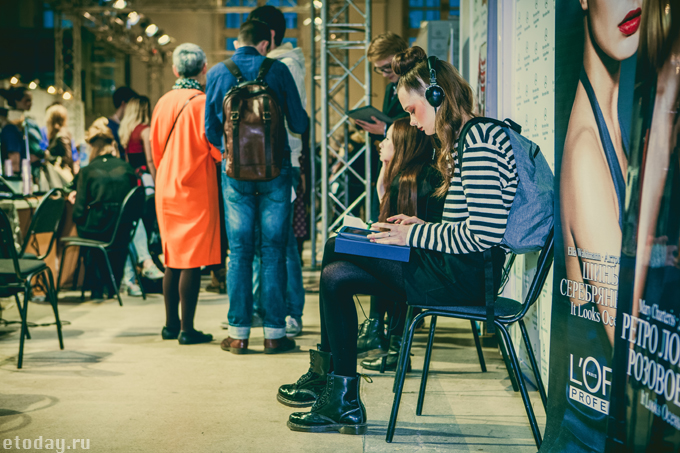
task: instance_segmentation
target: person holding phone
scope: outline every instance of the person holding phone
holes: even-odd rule
[[[461,155],[458,137],[465,123],[474,117],[475,104],[472,89],[452,65],[435,57],[428,59],[422,47],[413,47],[395,56],[391,68],[400,76],[397,92],[401,104],[410,117],[410,124],[429,136],[436,135],[439,152],[435,165],[445,177],[435,191],[435,195],[444,197],[444,211],[441,222],[427,222],[413,215],[399,214],[373,225],[380,230],[368,237],[374,242],[412,247],[410,259],[408,263],[336,253],[334,237],[326,243],[322,265],[320,287],[321,341],[319,349],[325,357],[313,359],[309,370],[295,385],[299,387],[317,385],[325,378],[326,384],[310,411],[290,414],[288,426],[291,430],[306,432],[339,432],[347,434],[364,434],[367,430],[367,414],[360,397],[359,376],[356,372],[357,315],[354,300],[354,294],[378,295],[418,305],[484,306],[484,251],[491,251],[495,291],[500,287],[500,277],[506,251],[501,245],[518,182],[515,160],[509,138],[502,128],[493,124],[477,123],[466,136],[465,152]],[[433,71],[435,84],[429,83]]]

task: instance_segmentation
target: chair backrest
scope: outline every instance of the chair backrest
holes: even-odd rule
[[[59,188],[55,188],[46,193],[41,200],[33,215],[20,252],[18,256],[22,257],[26,251],[30,241],[35,235],[43,233],[52,233],[48,247],[45,253],[38,257],[38,259],[44,259],[50,252],[56,239],[65,204],[64,191]]]
[[[144,206],[145,198],[144,187],[138,186],[130,191],[126,196],[121,206],[113,233],[110,241],[106,246],[107,248],[115,245],[125,247],[132,241],[138,223],[142,215]]]
[[[550,270],[553,263],[554,247],[554,227],[550,229],[545,243],[541,251],[538,259],[536,273],[531,283],[523,304],[522,311],[507,321],[513,322],[524,317],[529,308],[538,300]]]
[[[12,231],[12,226],[11,222],[4,211],[0,209],[0,259],[10,259],[13,261],[14,269],[16,274],[17,280],[21,281],[21,273],[18,261],[18,255],[14,241],[14,237]]]

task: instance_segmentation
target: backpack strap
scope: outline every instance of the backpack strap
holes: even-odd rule
[[[260,67],[256,80],[261,83],[264,83],[264,79],[266,75],[271,67],[274,61],[274,59],[269,58],[265,58]]]
[[[273,158],[270,133],[271,123],[270,99],[269,96],[263,96],[263,113],[264,133],[265,155],[266,167],[265,174],[267,179],[272,179],[272,164]]]
[[[190,102],[191,100],[204,93],[197,93],[185,101],[177,116],[174,121],[167,138],[164,146],[162,156],[165,152],[167,148],[169,141],[170,138],[179,118],[181,114],[185,108]],[[126,154],[126,159],[127,157],[127,152]]]
[[[245,81],[245,80],[241,72],[238,67],[232,59],[231,58],[224,61],[223,62],[223,63],[231,73],[237,79],[237,83],[241,83]]]
[[[240,106],[241,100],[235,95],[232,105],[231,118],[225,118],[225,122],[231,120],[233,125],[232,132],[232,154],[234,173],[234,178],[237,179],[240,177],[240,144],[239,140]]]

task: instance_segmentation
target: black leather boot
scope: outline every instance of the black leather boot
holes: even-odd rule
[[[383,331],[382,324],[379,319],[368,318],[361,324],[357,341],[357,356],[362,357],[372,353],[385,353],[387,350],[387,346]]]
[[[310,366],[308,372],[301,377],[295,384],[291,384],[283,385],[278,389],[277,400],[284,405],[292,407],[309,407],[313,405],[325,388],[330,367],[331,359],[331,353],[314,350],[310,350]]]
[[[395,371],[398,363],[399,354],[402,343],[402,336],[393,335],[390,339],[390,346],[386,361],[386,371]],[[380,371],[382,364],[382,357],[378,357],[376,358],[367,358],[361,362],[361,366],[365,369],[375,371]],[[407,372],[411,372],[411,362],[410,357],[407,360]]]
[[[353,377],[336,376],[332,373],[327,376],[327,384],[324,392],[313,406],[310,412],[292,413],[289,418],[288,426],[292,431],[315,432],[332,432],[337,431],[343,434],[364,434],[367,430],[367,417],[365,408],[360,399],[360,375],[357,374]]]

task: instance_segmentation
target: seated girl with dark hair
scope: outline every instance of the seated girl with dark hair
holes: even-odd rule
[[[442,184],[443,176],[436,166],[436,152],[431,139],[422,131],[411,126],[409,118],[403,118],[395,121],[388,131],[385,139],[380,145],[380,158],[383,163],[378,181],[378,194],[381,199],[379,221],[386,222],[388,218],[400,213],[420,218],[428,222],[441,222],[444,205],[444,197],[435,195],[436,189]],[[375,295],[371,300],[371,321],[378,324],[381,334],[384,329],[382,321],[385,313],[389,313],[391,335],[386,370],[392,370],[396,368],[406,314],[406,303],[402,300],[395,300]],[[360,365],[369,370],[379,370],[382,363],[382,357],[365,359]],[[358,350],[363,345],[358,343]]]
[[[500,246],[518,182],[513,152],[506,133],[498,126],[480,123],[474,126],[466,137],[465,154],[459,159],[458,137],[464,124],[474,116],[474,99],[472,89],[451,64],[440,60],[431,61],[437,83],[443,91],[443,103],[436,109],[425,96],[431,73],[425,52],[419,47],[413,47],[395,56],[392,64],[394,72],[400,75],[397,92],[401,105],[410,116],[410,123],[429,136],[438,135],[437,168],[446,176],[434,194],[445,197],[442,222],[430,222],[401,213],[373,226],[382,230],[368,237],[376,243],[406,245],[412,248],[409,263],[337,253],[333,237],[326,243],[322,266],[320,288],[321,342],[318,355],[311,353],[312,363],[307,373],[291,386],[286,386],[287,393],[314,394],[315,403],[310,411],[291,414],[288,425],[291,430],[310,432],[337,431],[348,434],[364,434],[367,430],[367,414],[360,397],[359,376],[356,372],[357,315],[353,298],[355,294],[377,295],[418,305],[484,306],[484,250],[491,249],[496,289],[500,286],[500,276],[506,253]]]

